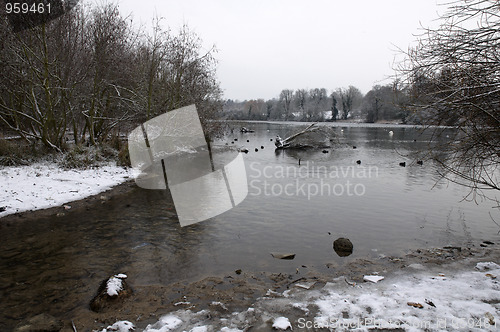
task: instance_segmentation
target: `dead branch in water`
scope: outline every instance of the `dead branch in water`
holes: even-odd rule
[[[313,123],[303,130],[288,137],[284,139],[281,139],[281,137],[277,136],[275,141],[275,145],[277,149],[284,149],[290,147],[291,144],[294,139],[304,134],[312,132],[320,128],[318,127],[313,127],[318,124],[317,123]]]

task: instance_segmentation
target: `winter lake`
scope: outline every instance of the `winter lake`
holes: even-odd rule
[[[197,224],[181,228],[176,218],[174,205],[166,192],[137,188],[125,195],[113,198],[84,212],[69,212],[65,216],[51,217],[10,226],[0,231],[0,287],[2,296],[0,326],[37,314],[49,303],[56,310],[67,312],[78,306],[86,306],[101,280],[116,273],[126,273],[136,285],[165,284],[180,280],[193,281],[204,276],[238,270],[294,273],[298,268],[327,273],[331,264],[338,266],[358,258],[372,258],[382,255],[397,255],[409,249],[466,245],[475,241],[495,240],[499,228],[489,216],[493,202],[470,202],[462,199],[469,193],[468,189],[441,179],[438,166],[431,161],[424,161],[422,165],[416,164],[410,155],[429,146],[431,135],[411,126],[340,124],[319,124],[333,127],[337,138],[326,154],[321,149],[275,151],[274,138],[278,135],[284,137],[300,129],[300,124],[272,123],[232,123],[233,133],[214,145],[216,166],[224,164],[235,153],[226,151],[231,147],[246,147],[250,151],[244,156],[248,185],[248,196],[239,206],[216,217]],[[333,249],[332,242],[341,237],[350,239],[354,247],[352,255],[340,258]],[[281,260],[271,257],[271,251],[296,254],[294,260]],[[242,125],[255,131],[251,133],[239,133]],[[75,299],[68,308],[67,297]]]

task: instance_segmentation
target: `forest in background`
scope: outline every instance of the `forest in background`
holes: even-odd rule
[[[415,112],[411,113],[409,109],[410,98],[407,88],[402,88],[400,82],[396,81],[391,85],[376,85],[365,95],[356,87],[339,88],[330,92],[326,88],[303,89],[283,89],[278,97],[268,100],[263,99],[239,101],[227,100],[224,105],[224,115],[226,119],[239,120],[309,121],[352,121],[372,123],[381,122],[421,124],[421,120]]]

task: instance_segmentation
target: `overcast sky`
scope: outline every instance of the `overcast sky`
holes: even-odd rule
[[[241,100],[262,98],[267,99],[277,97],[282,89],[317,88],[326,88],[329,92],[337,88],[354,85],[366,94],[373,85],[391,83],[387,78],[393,74],[394,59],[398,48],[406,49],[416,39],[414,35],[421,32],[421,26],[436,25],[435,19],[446,8],[439,5],[442,0],[351,0],[347,1],[327,0],[164,0],[117,0],[124,15],[132,14],[134,22],[150,26],[152,17],[156,14],[164,19],[165,25],[176,31],[185,23],[203,40],[206,49],[215,44],[218,50],[216,56],[219,62],[217,72],[225,98]]]

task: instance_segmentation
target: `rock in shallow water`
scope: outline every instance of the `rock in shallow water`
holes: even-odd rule
[[[133,292],[124,279],[128,277],[123,274],[119,274],[111,277],[103,281],[100,286],[98,290],[97,294],[90,303],[90,307],[92,311],[97,312],[101,312],[109,307],[114,304],[119,303],[125,298],[131,295]]]
[[[338,238],[338,239],[334,241],[333,246],[335,252],[341,257],[345,257],[351,255],[353,251],[353,245],[351,241],[349,239],[345,238]]]

